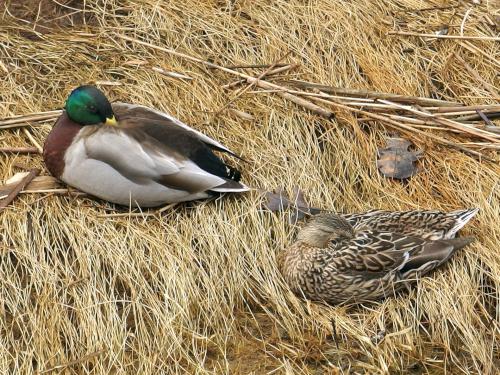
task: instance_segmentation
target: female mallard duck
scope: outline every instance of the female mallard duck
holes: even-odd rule
[[[74,90],[67,99],[65,109],[47,138],[44,147],[44,160],[50,173],[69,185],[99,198],[122,205],[149,207],[210,197],[213,193],[240,192],[250,190],[240,180],[240,172],[226,164],[214,154],[213,150],[225,152],[234,156],[238,156],[218,142],[166,114],[143,106],[117,102],[111,104],[102,92],[92,86],[81,86]]]
[[[477,213],[479,209],[469,209],[445,213],[437,211],[412,211],[402,212],[372,211],[365,213],[349,215],[340,215],[329,213],[320,214],[314,217],[299,231],[296,242],[278,256],[278,261],[281,272],[293,291],[297,294],[313,300],[320,300],[334,304],[375,300],[391,295],[403,286],[407,287],[418,278],[447,261],[454,252],[472,242],[472,237],[454,238],[456,233]]]

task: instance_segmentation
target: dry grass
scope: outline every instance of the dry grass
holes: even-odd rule
[[[243,120],[230,110],[219,111],[235,94],[220,88],[236,78],[118,38],[115,32],[178,50],[223,65],[272,63],[291,50],[285,61],[302,65],[286,76],[337,86],[439,98],[471,104],[496,103],[491,89],[498,89],[499,43],[494,41],[433,40],[385,34],[393,28],[431,34],[449,23],[449,34],[458,34],[465,14],[471,8],[463,25],[463,35],[496,36],[494,2],[425,1],[415,0],[340,1],[314,0],[205,1],[109,0],[64,1],[42,0],[40,9],[22,7],[39,1],[6,1],[0,7],[0,117],[61,108],[69,91],[79,84],[98,81],[110,97],[158,107],[216,138],[252,162],[242,165],[245,183],[268,190],[283,184],[289,191],[296,185],[306,192],[312,205],[347,212],[377,208],[393,209],[481,207],[481,213],[465,231],[479,240],[452,259],[447,267],[420,281],[416,290],[378,304],[338,308],[315,305],[297,299],[284,286],[275,265],[276,253],[292,239],[295,231],[282,216],[259,211],[259,192],[178,206],[159,217],[101,217],[114,207],[80,197],[24,195],[0,215],[0,373],[9,373],[242,373],[472,373],[491,374],[499,372],[500,197],[499,164],[478,162],[465,154],[415,138],[417,145],[426,149],[421,172],[406,185],[382,178],[376,170],[375,155],[387,132],[379,123],[361,127],[351,113],[339,112],[334,122],[322,119],[273,94],[245,93],[231,104],[232,109],[253,115],[254,121]],[[44,168],[40,155],[0,155],[1,178],[7,178],[19,171],[15,163]],[[0,147],[34,146],[23,129],[0,130]],[[50,130],[50,123],[29,128],[34,140],[41,144]],[[451,53],[459,54],[484,82],[477,80]],[[192,81],[168,77],[152,67],[189,76]],[[435,4],[456,6],[447,9],[409,12]],[[371,339],[384,330],[386,337],[379,342]],[[248,70],[257,77],[263,70]],[[332,338],[332,320],[337,332]]]

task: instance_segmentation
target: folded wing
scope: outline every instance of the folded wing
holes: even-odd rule
[[[368,280],[390,274],[394,274],[400,280],[420,276],[437,267],[447,260],[454,252],[470,243],[473,239],[469,237],[434,241],[396,233],[366,230],[368,231],[358,231],[348,244],[331,244],[332,249],[336,255],[335,259],[331,266],[335,269],[348,273],[352,270],[359,276]],[[337,251],[337,247],[342,248]]]
[[[193,193],[217,189],[220,185],[227,189],[228,179],[214,174],[201,168],[188,157],[165,146],[147,134],[136,128],[106,127],[101,127],[85,139],[85,146],[88,157],[102,161],[109,165],[122,175],[138,184],[152,180],[174,189],[188,191]],[[243,184],[228,180],[233,184],[230,191],[242,191],[247,189]]]
[[[447,239],[454,238],[456,234],[478,211],[477,207],[476,209],[470,209],[458,210],[450,212],[444,212],[432,210],[410,211],[399,211],[394,212],[378,210],[369,211],[365,213],[342,215],[355,229],[367,229],[377,231],[392,232],[412,236],[420,237],[431,240]]]
[[[177,128],[191,133],[197,138],[214,149],[228,153],[239,158],[239,156],[229,149],[217,141],[198,131],[190,127],[176,118],[168,114],[145,106],[125,103],[121,102],[114,102],[112,105],[113,110],[119,119],[122,120],[133,118],[146,120],[146,122],[161,122],[165,126],[172,128]]]

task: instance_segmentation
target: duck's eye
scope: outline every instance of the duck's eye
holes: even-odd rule
[[[91,106],[88,106],[88,110],[91,112],[95,113],[97,112],[97,108],[93,105],[89,105]]]

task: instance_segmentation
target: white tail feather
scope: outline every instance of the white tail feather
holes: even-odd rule
[[[445,238],[454,238],[457,232],[464,226],[479,212],[479,208],[473,208],[475,209],[459,210],[450,212],[449,214],[451,217],[455,217],[455,224],[448,233]]]
[[[237,183],[241,186],[237,187],[230,187],[224,186],[211,188],[210,191],[222,193],[233,192],[243,192],[251,190],[249,187],[241,183]]]

